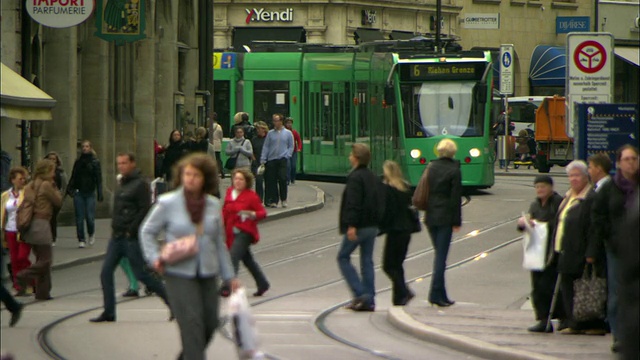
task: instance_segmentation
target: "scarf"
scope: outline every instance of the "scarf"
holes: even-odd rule
[[[186,206],[190,216],[192,222],[195,224],[202,222],[204,214],[206,199],[205,194],[201,193],[199,196],[195,194],[188,192],[185,189],[184,194],[186,201]]]
[[[629,208],[633,202],[633,195],[637,186],[634,182],[626,178],[622,175],[621,171],[617,171],[614,177],[614,182],[616,185],[622,192],[624,196],[624,204],[625,208]]]

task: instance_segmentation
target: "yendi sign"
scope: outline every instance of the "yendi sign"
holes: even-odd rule
[[[63,28],[75,26],[85,21],[93,13],[94,7],[94,0],[26,0],[25,5],[27,11],[33,20],[45,26],[56,28]]]
[[[293,14],[294,16],[293,8],[288,8],[284,10],[280,11],[268,11],[263,8],[259,9],[254,8],[252,9],[245,9],[247,16],[245,21],[247,25],[252,22],[293,22]]]

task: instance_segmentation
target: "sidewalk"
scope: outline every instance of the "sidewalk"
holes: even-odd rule
[[[610,352],[612,338],[610,334],[604,336],[566,335],[556,332],[549,334],[529,333],[526,328],[535,323],[533,311],[528,301],[519,309],[503,309],[483,307],[482,305],[467,303],[459,303],[447,308],[429,307],[426,302],[419,302],[415,302],[405,307],[394,306],[389,308],[388,319],[394,326],[420,339],[451,348],[477,356],[495,360],[531,360],[588,359],[592,360],[617,359],[616,355]],[[557,324],[554,320],[554,329]]]
[[[78,248],[78,244],[75,226],[58,226],[58,237],[56,245],[53,249],[53,265],[52,267],[54,271],[100,260],[105,256],[108,242],[111,232],[111,219],[96,219],[96,243],[83,249]],[[288,208],[266,208],[268,216],[263,222],[276,220],[295,215],[320,209],[324,206],[324,192],[315,186],[301,182],[296,182],[296,186],[289,186],[288,191]],[[230,185],[230,177],[221,180],[220,190],[224,193]]]

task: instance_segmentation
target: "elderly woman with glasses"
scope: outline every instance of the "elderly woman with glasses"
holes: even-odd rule
[[[558,269],[564,310],[569,327],[559,331],[563,334],[574,334],[605,335],[604,322],[600,319],[594,319],[587,321],[578,321],[573,317],[574,299],[574,281],[582,277],[585,268],[589,238],[589,230],[592,205],[595,194],[593,187],[589,182],[588,166],[583,160],[574,160],[566,167],[570,188],[567,192],[558,210],[556,218],[556,225],[553,237],[552,249],[558,260]],[[597,271],[594,267],[592,271]]]

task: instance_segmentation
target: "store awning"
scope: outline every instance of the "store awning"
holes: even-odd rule
[[[539,45],[534,50],[532,55],[529,76],[532,86],[564,86],[566,74],[566,49],[563,47],[543,45]]]
[[[615,55],[619,57],[625,61],[630,63],[636,66],[640,66],[640,47],[615,47],[614,50]]]
[[[244,52],[246,51],[243,46],[251,47],[251,43],[254,41],[286,41],[300,43],[306,42],[306,34],[303,27],[235,27],[233,34],[233,46],[235,51],[240,52]]]
[[[414,32],[404,31],[394,31],[396,30],[390,32],[390,39],[393,40],[409,40],[417,36],[415,34]]]
[[[52,120],[51,109],[56,105],[56,101],[50,96],[42,90],[31,83],[2,63],[0,75],[1,80],[0,97],[0,112],[1,118],[10,118],[20,120]]]
[[[381,40],[385,40],[384,35],[380,30],[374,29],[358,28],[354,33],[356,44],[359,44],[367,42],[371,42]]]

